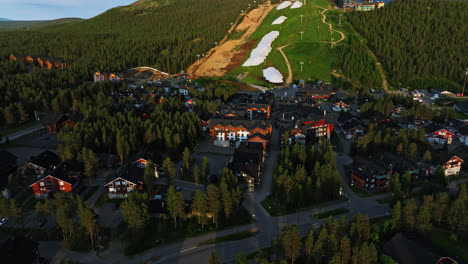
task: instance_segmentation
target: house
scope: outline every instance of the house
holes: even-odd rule
[[[259,120],[266,120],[270,119],[271,111],[271,104],[247,103],[241,103],[239,104],[232,104],[227,106],[220,110],[218,117],[221,118],[231,119],[254,120],[258,119]]]
[[[53,113],[47,113],[40,116],[40,121],[44,127],[46,127],[51,133],[55,133],[59,132],[60,129],[65,127],[68,128],[72,127],[83,118],[80,114],[74,113],[70,115]]]
[[[468,154],[468,150],[463,146],[460,148],[458,148],[453,151],[454,152],[448,153],[445,151],[437,150],[433,150],[431,154],[433,166],[437,166],[441,165],[444,169],[445,176],[456,175],[460,173],[465,156]],[[432,166],[431,170],[431,174],[434,174],[436,168]]]
[[[399,118],[405,116],[407,116],[409,112],[408,111],[405,107],[400,104],[396,106],[395,106],[392,112],[391,116],[395,118]]]
[[[353,117],[354,118],[349,119],[341,124],[341,128],[343,133],[346,137],[347,139],[351,139],[353,137],[359,137],[363,136],[367,134],[368,130],[364,125],[362,121],[358,119]]]
[[[9,175],[15,172],[17,168],[17,157],[9,152],[4,150],[0,150],[0,192],[5,198],[9,198],[10,194],[8,190],[8,181]]]
[[[220,146],[227,147],[233,145],[238,144],[238,142],[247,141],[249,136],[258,133],[269,138],[272,132],[272,126],[270,122],[265,120],[239,120],[217,119],[210,119],[208,126],[210,133],[211,138],[214,142],[215,145]]]
[[[433,123],[425,127],[426,136],[426,140],[431,143],[444,144],[451,144],[454,136],[454,134],[442,127]]]
[[[33,264],[40,263],[39,260],[38,242],[20,235],[13,233],[0,241],[0,253],[2,257],[2,263],[22,263]]]
[[[420,168],[419,163],[412,159],[413,158],[405,157],[388,152],[384,152],[381,157],[381,159],[386,166],[391,175],[398,173],[399,175],[403,175],[409,172],[414,180],[419,178]]]
[[[250,144],[253,143],[257,143],[261,144],[262,148],[262,149],[264,152],[266,151],[269,144],[269,138],[268,136],[257,132],[258,133],[253,134],[248,136],[247,142]]]
[[[343,111],[346,112],[350,109],[350,105],[349,105],[345,103],[341,100],[340,101],[334,104],[333,105],[332,110],[333,108],[333,111],[339,112]]]
[[[351,185],[356,186],[362,189],[367,190],[383,190],[389,188],[390,177],[391,175],[388,170],[384,163],[380,161],[371,161],[358,157],[354,161],[351,172]]]
[[[61,161],[57,154],[54,153],[48,150],[47,150],[36,156],[31,157],[30,161],[22,167],[19,169],[22,173],[28,167],[33,168],[35,171],[36,175],[43,175],[51,171],[54,171]]]
[[[239,146],[235,151],[231,161],[228,165],[228,167],[239,179],[240,185],[246,188],[250,191],[254,190],[256,185],[260,184],[261,180],[261,173],[263,168],[264,158],[264,153],[262,147],[255,143],[248,143],[242,142]]]
[[[75,167],[70,164],[63,163],[55,170],[50,174],[45,174],[41,176],[37,181],[30,185],[30,187],[37,198],[41,198],[48,197],[58,192],[67,193],[71,193],[78,185],[82,175],[81,171]]]
[[[128,192],[136,190],[139,191],[143,190],[143,186],[144,182],[143,178],[144,172],[144,168],[139,167],[138,168],[139,164],[134,162],[134,163],[127,165],[127,169],[122,170],[121,175],[116,177],[111,181],[104,185],[106,189],[108,197],[111,199],[116,198],[126,198],[128,193]]]
[[[151,152],[147,151],[138,159],[134,162],[132,163],[137,166],[136,167],[141,169],[145,169],[148,162],[149,161],[151,160],[153,163],[154,168],[155,172],[155,178],[159,178],[159,176],[158,171],[159,167],[157,164],[161,159],[161,158],[156,156],[156,155]]]

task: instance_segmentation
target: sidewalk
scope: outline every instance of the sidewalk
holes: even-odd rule
[[[10,134],[11,135],[2,136],[2,139],[0,140],[0,144],[3,144],[6,140],[7,137],[10,141],[21,137],[35,132],[41,130],[43,127],[43,125],[41,124],[30,128],[28,128],[24,130]]]

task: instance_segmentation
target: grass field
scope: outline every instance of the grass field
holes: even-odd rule
[[[212,244],[216,244],[228,242],[245,239],[251,237],[256,236],[258,232],[250,231],[244,231],[240,232],[224,236],[218,237],[211,239],[203,241],[198,244],[199,246]]]
[[[263,77],[263,69],[273,66],[280,71],[285,79],[288,77],[288,71],[286,63],[283,57],[277,48],[289,44],[289,46],[283,49],[291,64],[293,75],[293,79],[318,79],[330,81],[330,72],[337,68],[338,64],[339,47],[345,42],[338,43],[332,50],[330,43],[320,43],[323,42],[330,42],[332,38],[336,41],[342,39],[339,33],[329,30],[329,26],[323,23],[321,12],[328,7],[328,0],[314,0],[312,1],[307,1],[307,5],[297,9],[292,9],[288,8],[280,10],[273,9],[267,16],[250,39],[258,42],[267,34],[275,30],[280,32],[279,37],[273,42],[272,49],[264,64],[258,66],[244,67],[240,67],[231,72],[228,76],[235,77],[246,72],[250,73],[243,80],[243,82],[260,85],[273,86],[265,81]],[[330,10],[325,13],[327,17],[326,22],[332,23],[335,30],[343,31],[345,35],[349,32],[354,33],[354,31],[349,24],[345,25],[344,16],[342,16],[342,27],[338,27],[339,11]],[[280,16],[285,16],[288,18],[280,25],[272,25],[272,22]],[[301,73],[300,61],[305,62]],[[301,32],[303,32],[301,40]]]
[[[338,208],[333,210],[332,210],[318,214],[316,216],[317,219],[321,219],[328,218],[330,216],[334,216],[344,214],[349,212],[350,211],[346,208]]]

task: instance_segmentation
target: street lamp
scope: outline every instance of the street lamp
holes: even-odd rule
[[[200,60],[200,56],[202,55],[198,54],[196,55],[198,59],[198,64]]]
[[[303,15],[302,14],[300,15],[301,19],[301,24],[303,21]]]
[[[301,41],[303,38],[303,33],[305,33],[301,31],[300,33],[301,35]]]
[[[331,38],[331,48],[333,48],[334,42],[334,38]]]
[[[215,46],[216,48],[218,44],[218,42],[214,42]]]
[[[301,73],[303,70],[303,66],[304,62],[301,61],[300,63],[301,69]]]

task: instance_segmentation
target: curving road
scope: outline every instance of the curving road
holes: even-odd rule
[[[61,250],[55,256],[53,263],[65,258],[83,263],[153,263],[206,263],[212,251],[215,250],[223,261],[230,262],[234,260],[237,253],[241,251],[248,254],[269,246],[272,238],[278,235],[282,225],[298,224],[301,235],[305,235],[311,226],[317,226],[327,220],[316,220],[314,216],[319,213],[343,207],[347,207],[351,211],[345,215],[349,218],[356,213],[360,212],[371,217],[383,216],[390,212],[388,205],[377,204],[376,200],[391,195],[387,194],[372,197],[362,198],[353,193],[345,183],[343,187],[344,195],[348,197],[350,201],[333,203],[325,207],[306,209],[295,214],[278,217],[271,217],[263,207],[261,203],[267,196],[271,189],[276,162],[280,154],[279,133],[278,129],[273,129],[271,144],[271,149],[265,163],[262,182],[255,192],[247,192],[244,196],[244,206],[250,214],[255,215],[256,223],[237,227],[189,239],[162,247],[152,249],[131,258],[124,255],[116,246],[102,253],[99,257],[81,253]],[[240,232],[245,230],[259,231],[258,235],[246,239],[219,244],[199,246],[200,242],[210,239]],[[337,166],[345,181],[345,166],[353,161],[349,155],[350,143],[346,140],[342,140],[345,150],[343,155],[337,155]],[[58,246],[53,243],[41,243],[42,247],[41,252],[47,251],[47,247]]]

